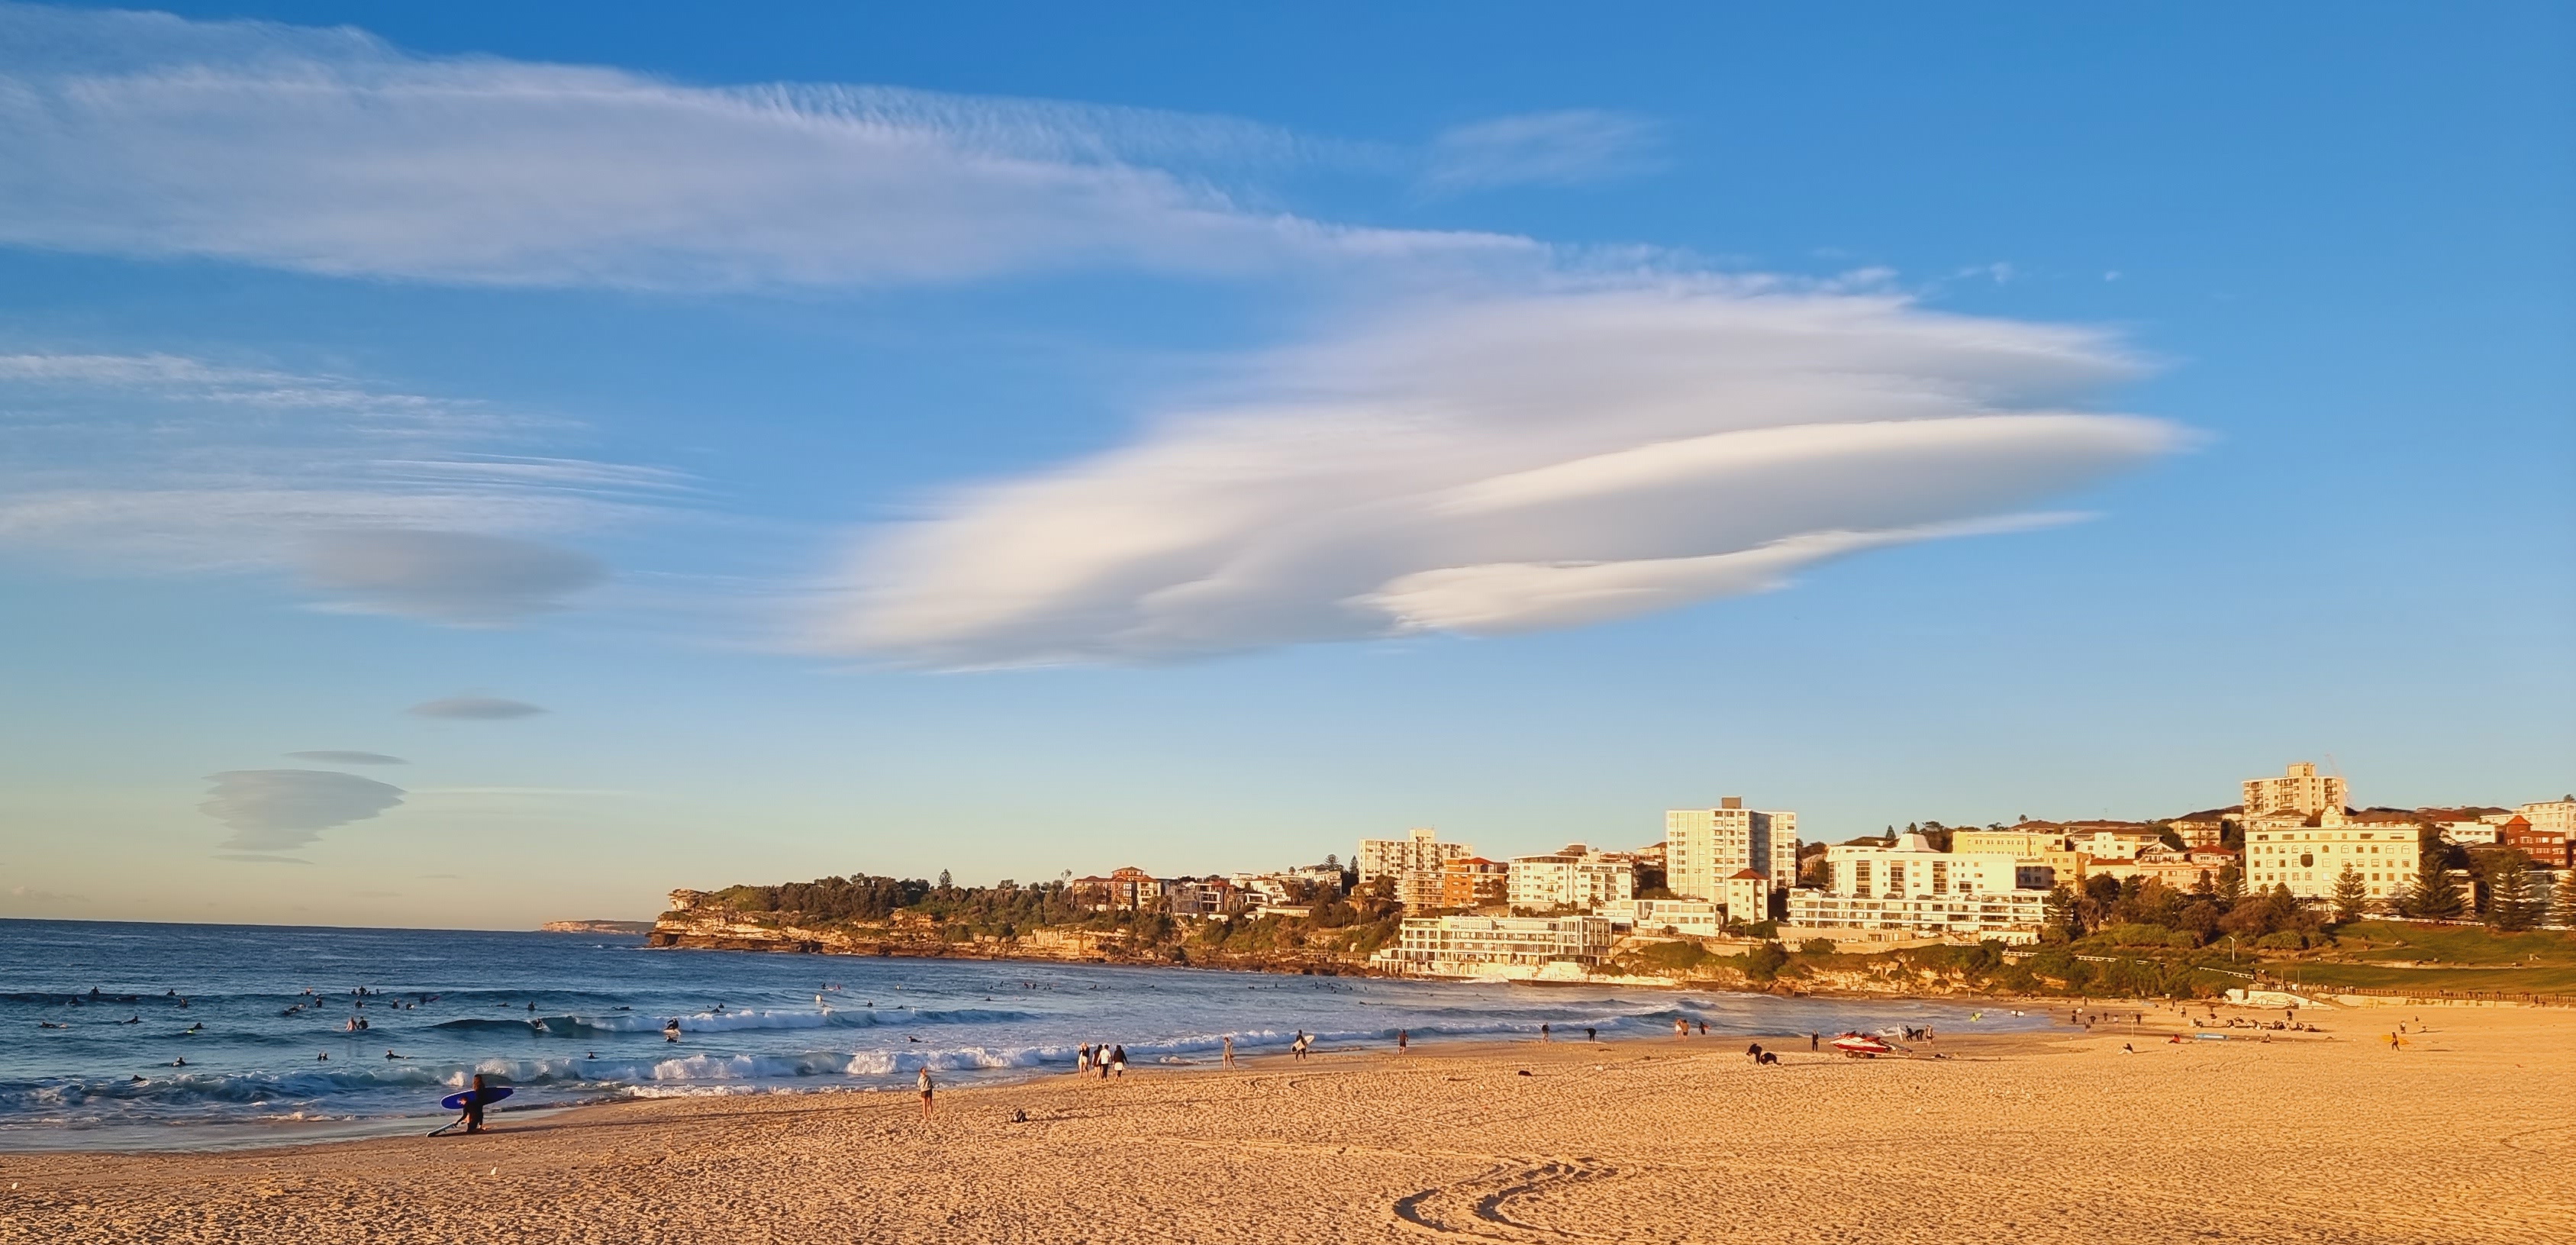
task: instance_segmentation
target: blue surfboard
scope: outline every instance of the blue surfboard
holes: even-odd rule
[[[441,1101],[441,1108],[448,1110],[461,1110],[477,1095],[478,1091],[468,1090],[447,1097]],[[510,1087],[487,1087],[479,1091],[481,1103],[488,1105],[510,1097],[515,1091]]]

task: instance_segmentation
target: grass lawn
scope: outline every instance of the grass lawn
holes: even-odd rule
[[[2336,930],[2338,946],[2323,959],[2277,960],[2264,965],[2271,974],[2323,985],[2517,992],[2576,993],[2576,936],[2564,931],[2536,931],[2501,935],[2479,927],[2362,920]],[[2427,967],[2401,967],[2390,961]]]

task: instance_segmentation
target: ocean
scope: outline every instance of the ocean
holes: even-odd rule
[[[210,1147],[324,1139],[436,1126],[437,1100],[480,1074],[516,1089],[512,1111],[670,1095],[907,1090],[922,1065],[950,1086],[1069,1074],[1081,1043],[1124,1044],[1132,1065],[1210,1066],[1227,1034],[1245,1055],[1282,1050],[1302,1030],[1324,1047],[1388,1046],[1402,1029],[1417,1043],[1535,1037],[1544,1023],[1562,1040],[1594,1027],[1605,1039],[1668,1039],[1676,1016],[1729,1036],[1931,1025],[1963,1032],[2045,1027],[2045,1016],[1927,1001],[1781,998],[1713,992],[1468,984],[1108,966],[646,949],[639,938],[580,934],[0,920],[0,1149]]]

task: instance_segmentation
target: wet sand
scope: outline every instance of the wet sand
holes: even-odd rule
[[[0,1242],[391,1241],[1391,1241],[2126,1242],[2192,1240],[2450,1242],[2576,1240],[2576,1011],[2426,1008],[2431,1031],[2392,1051],[2384,1034],[2418,1013],[2385,1007],[2308,1016],[2329,1032],[2168,1045],[2174,1015],[2153,1010],[2138,1037],[2125,1026],[1939,1041],[1949,1059],[1846,1060],[1783,1037],[1781,1066],[1755,1067],[1739,1038],[1325,1052],[1303,1062],[1271,1057],[1232,1072],[1141,1067],[1110,1083],[1066,1075],[1020,1086],[945,1092],[926,1127],[910,1093],[668,1099],[497,1120],[483,1137],[399,1138],[215,1154],[0,1154]]]

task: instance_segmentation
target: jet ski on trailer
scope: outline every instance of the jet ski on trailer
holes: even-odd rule
[[[1872,1035],[1846,1031],[1831,1042],[1832,1047],[1851,1058],[1872,1058],[1896,1052],[1897,1048],[1882,1038]]]

